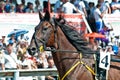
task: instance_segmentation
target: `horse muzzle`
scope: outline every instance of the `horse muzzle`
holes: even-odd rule
[[[29,54],[32,56],[33,56],[37,53],[37,49],[34,47],[30,48],[27,49]]]
[[[44,46],[40,46],[39,48],[34,48],[36,47],[29,48],[27,49],[29,54],[32,56],[33,56],[37,53],[45,52],[44,51]]]

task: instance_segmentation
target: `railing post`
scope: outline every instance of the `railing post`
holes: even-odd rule
[[[19,70],[16,70],[14,73],[13,80],[19,80]]]

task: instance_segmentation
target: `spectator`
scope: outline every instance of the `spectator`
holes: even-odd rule
[[[14,36],[11,36],[13,37],[8,40],[8,45],[11,45],[13,47],[13,51],[16,55],[17,53],[18,46],[17,48],[18,44],[14,38]]]
[[[117,55],[119,51],[119,36],[116,35],[113,40],[113,48],[114,54],[116,54]]]
[[[85,5],[83,1],[81,0],[80,1],[76,0],[74,4],[81,12],[81,13],[87,17],[87,14]]]
[[[17,56],[13,51],[13,47],[9,44],[8,44],[5,51],[4,52],[4,66],[5,70],[16,70],[18,67],[18,63]],[[13,80],[13,78],[9,79],[11,78],[6,78],[6,80]]]
[[[102,43],[101,44],[102,47],[104,47],[108,46],[110,34],[110,30],[111,31],[113,30],[108,28],[109,27],[104,26],[104,28],[98,32],[100,33],[106,36],[106,37],[101,39]]]
[[[5,51],[4,50],[5,56],[4,55],[5,60],[4,58],[5,62],[5,69],[7,70],[11,69],[9,70],[13,69],[17,69],[17,63],[18,59],[17,61],[17,56],[13,51],[13,46],[12,46],[9,44],[8,44]],[[11,66],[11,64],[12,64],[12,65]]]
[[[22,63],[22,69],[36,69],[35,65],[33,64],[35,64],[32,59],[28,58],[31,57],[27,54],[23,54]]]
[[[90,26],[92,31],[95,32],[96,32],[95,24],[95,20],[94,15],[95,6],[94,2],[89,2],[88,17],[88,22]]]
[[[26,10],[27,13],[34,13],[35,12],[33,6],[33,2],[32,4],[31,2]]]
[[[10,14],[11,13],[16,13],[16,9],[14,4],[11,4]]]
[[[1,1],[0,4],[0,13],[5,13],[6,12],[5,9],[5,4],[6,6],[5,2]]]
[[[4,65],[4,54],[3,45],[0,41],[0,71],[3,70],[5,70]],[[5,80],[5,78],[1,78],[0,76],[0,80]]]
[[[3,45],[0,41],[0,70],[4,70],[4,54]]]
[[[115,14],[113,13],[118,14],[120,13],[120,4],[116,1],[118,0],[112,0],[111,5],[112,10],[112,14]]]
[[[98,0],[98,3],[102,4],[101,5],[100,11],[106,13],[106,14],[110,14],[111,13],[111,9],[108,1],[105,2],[104,0]]]
[[[43,52],[38,54],[38,60],[37,58],[38,68],[47,68],[48,67],[48,63],[47,60],[48,56],[52,56],[51,51],[45,51]],[[47,49],[50,49],[50,47],[47,47]]]
[[[11,3],[8,1],[10,0],[6,0],[5,10],[8,14],[10,11],[11,7]]]
[[[38,57],[37,62],[38,68],[47,68],[48,66],[47,57],[48,57],[46,53],[46,51],[43,52],[38,54]],[[39,76],[38,78],[41,80],[45,80],[45,76]]]
[[[20,34],[22,35],[18,36],[18,40],[19,42],[23,42],[26,41],[26,37],[28,37],[24,35],[26,34]]]
[[[77,11],[75,12],[80,13],[80,11],[71,3],[67,0],[65,0],[65,2],[62,7],[62,11],[63,13],[72,14],[74,10],[75,11]]]
[[[34,64],[32,60],[28,58],[31,56],[28,54],[23,54],[21,62],[21,69],[26,69],[24,70],[28,69],[31,70]],[[28,76],[26,77],[20,77],[20,80],[34,80],[32,76]],[[35,78],[35,80],[36,80],[36,79]]]
[[[88,12],[90,19],[93,18],[94,18],[94,14],[95,6],[94,2],[89,2],[89,11]]]
[[[50,55],[47,59],[48,64],[48,68],[56,68],[54,62],[52,55],[51,57]],[[46,76],[45,80],[57,80],[57,76]]]
[[[12,34],[9,39],[8,42],[8,44],[13,45],[15,48],[17,44],[17,42],[16,35],[14,34]]]
[[[37,63],[36,65],[37,60],[35,56],[30,56],[29,55],[28,60],[30,60],[30,66],[31,64],[30,69],[37,69]]]
[[[43,52],[39,54],[39,58],[37,60],[38,63],[42,64],[42,67],[40,68],[47,68],[48,67],[47,58],[48,57],[46,53],[46,51]]]
[[[16,10],[17,13],[24,13],[24,7],[21,3],[20,6],[19,4]]]
[[[43,10],[41,5],[40,4],[39,0],[35,0],[35,3],[36,5],[34,9],[35,13],[41,11],[42,13]]]
[[[26,13],[26,10],[30,7],[28,6],[32,3],[31,2],[27,2],[27,6],[24,7],[23,5],[23,12]]]
[[[104,14],[105,13],[101,13],[100,11],[101,5],[102,4],[98,3],[94,12],[95,22],[97,31],[98,33],[101,29],[102,31],[103,26],[103,22],[102,18]]]
[[[19,46],[17,50],[17,55],[19,60],[21,60],[23,57],[27,52],[27,47],[25,43],[26,42],[20,42]]]
[[[9,40],[13,40],[11,41],[16,42],[16,36],[17,35],[13,34],[11,35]]]
[[[22,4],[24,9],[26,7],[25,2],[25,0],[21,0],[21,6]]]
[[[6,46],[6,41],[5,43],[6,36],[2,36],[2,41],[1,41],[3,45],[4,49]]]
[[[40,68],[44,68],[44,63],[42,59],[42,57],[39,53],[37,60],[37,67]]]
[[[48,56],[47,60],[48,64],[48,68],[56,68],[54,62],[53,57],[52,56]]]
[[[55,3],[54,8],[54,13],[60,13],[62,5],[63,5],[63,1],[65,0],[59,0]]]
[[[86,11],[88,11],[89,7],[89,4],[87,0],[80,0],[84,2]]]

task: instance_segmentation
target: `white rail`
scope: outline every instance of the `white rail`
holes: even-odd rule
[[[54,76],[58,75],[57,69],[55,68],[51,68],[47,69],[37,69],[31,70],[27,69],[21,70],[8,70],[0,71],[0,77],[12,77],[15,79],[13,80],[18,80],[18,77],[29,76],[37,76],[50,75]]]

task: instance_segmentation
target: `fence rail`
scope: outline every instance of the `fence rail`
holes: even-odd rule
[[[0,77],[13,77],[14,79],[15,80],[19,80],[16,78],[20,77],[31,76],[37,76],[50,75],[54,76],[58,75],[57,69],[55,68],[50,68],[48,69],[37,69],[31,70],[27,69],[21,70],[8,70],[0,71]]]

